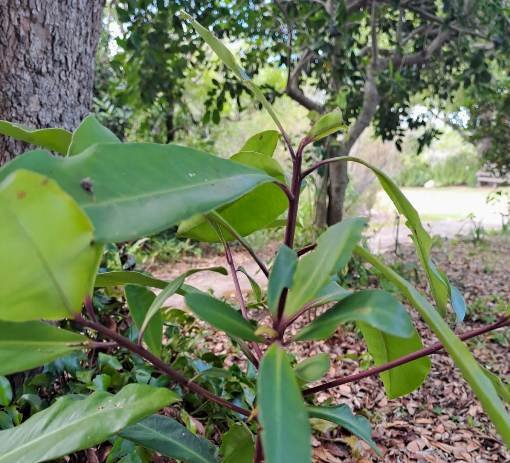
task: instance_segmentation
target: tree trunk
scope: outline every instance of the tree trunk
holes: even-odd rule
[[[365,82],[363,104],[360,112],[355,122],[352,124],[345,140],[340,147],[337,146],[335,151],[334,144],[327,148],[327,157],[344,156],[348,156],[354,145],[366,128],[368,128],[376,112],[380,98],[377,88],[374,69],[370,65],[367,70],[367,77]],[[332,225],[342,220],[345,199],[345,195],[349,179],[348,178],[347,162],[336,162],[329,165],[328,209],[328,213],[327,217],[328,225]]]
[[[101,28],[101,18],[104,0],[0,0],[0,118],[36,128],[61,127],[72,130],[89,111],[91,102],[96,48]],[[0,137],[0,165],[26,149],[26,144]]]
[[[327,225],[330,226],[342,221],[343,216],[346,192],[349,180],[348,175],[348,164],[345,162],[337,162],[329,165],[328,205],[327,214]],[[335,157],[334,151],[332,154],[328,153],[328,157]]]

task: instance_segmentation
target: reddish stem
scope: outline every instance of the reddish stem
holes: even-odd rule
[[[227,241],[225,239],[223,242],[225,251],[226,259],[229,266],[232,279],[234,283],[236,294],[241,310],[243,317],[247,320],[249,320],[247,308],[244,299],[240,285],[235,265],[230,247]],[[255,352],[255,357],[258,361],[262,356],[262,352],[259,345],[255,342],[251,344],[251,345]]]
[[[263,453],[263,449],[260,435],[261,431],[259,430],[256,437],[255,451],[254,454],[253,463],[262,463],[264,457]]]
[[[248,410],[231,403],[224,399],[210,392],[206,389],[194,382],[188,379],[183,375],[166,364],[162,360],[151,353],[141,346],[129,341],[128,339],[109,329],[97,322],[86,320],[79,314],[74,318],[75,322],[84,327],[89,328],[116,342],[120,346],[125,348],[133,353],[138,355],[153,365],[163,373],[177,383],[186,388],[220,405],[245,416],[250,416],[251,412]]]
[[[351,375],[332,380],[314,387],[303,390],[303,395],[309,395],[328,390],[334,387],[363,379],[383,372],[404,364],[432,354],[441,350],[445,347],[439,342],[428,347],[381,365],[356,374]],[[510,316],[505,316],[494,323],[462,334],[458,337],[463,341],[467,340],[494,330],[500,328],[505,327],[510,325]]]

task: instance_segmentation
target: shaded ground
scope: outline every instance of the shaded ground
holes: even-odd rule
[[[387,401],[378,378],[367,378],[355,384],[344,385],[316,396],[319,402],[331,400],[335,403],[349,404],[356,412],[369,416],[374,428],[374,438],[386,454],[380,460],[361,442],[338,431],[314,434],[315,462],[333,463],[350,461],[365,462],[377,461],[392,462],[510,462],[510,453],[504,449],[473,395],[446,354],[433,354],[431,374],[419,390],[404,398]],[[436,261],[465,295],[471,312],[466,321],[457,331],[466,331],[496,319],[496,314],[507,310],[510,297],[510,284],[508,280],[508,268],[510,264],[510,238],[495,237],[478,244],[468,241],[449,240],[435,254]],[[332,367],[326,379],[352,374],[359,371],[359,364],[369,365],[363,342],[353,330],[343,329],[326,342],[311,344],[300,344],[295,352],[300,358],[321,352],[330,353]],[[481,363],[502,377],[510,376],[510,330],[506,329],[469,342],[471,349]],[[398,263],[408,278],[416,279],[415,283],[422,288],[424,280],[416,270],[414,250],[404,245],[400,258],[391,253],[386,254],[387,262]],[[217,333],[210,333],[211,349],[218,353],[231,353],[229,340]],[[431,344],[435,339],[421,321],[416,319],[417,325],[423,336],[425,345]],[[246,254],[236,253],[236,264],[250,268]],[[159,274],[166,277],[177,274],[183,269],[173,267],[170,271],[162,268]],[[215,257],[199,264],[223,263],[222,257]],[[223,293],[216,291],[217,296],[230,298],[234,294],[228,289]],[[244,292],[249,293],[249,285],[244,285]],[[372,276],[371,283],[378,284]]]

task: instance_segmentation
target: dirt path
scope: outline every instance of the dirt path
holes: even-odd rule
[[[202,272],[193,275],[187,279],[187,283],[205,291],[212,291],[218,298],[235,298],[234,288],[231,277],[211,272]],[[448,220],[450,221],[425,222],[426,228],[432,236],[439,236],[443,238],[453,238],[460,235],[467,236],[472,234],[476,224],[465,220]],[[223,256],[212,256],[212,257],[197,259],[192,262],[159,266],[151,271],[158,277],[169,280],[182,273],[190,267],[208,267],[216,265],[226,266]],[[385,226],[376,231],[368,241],[368,245],[373,252],[383,253],[393,250],[397,241],[396,236],[396,226]],[[250,257],[243,249],[234,251],[234,260],[237,266],[242,266],[257,282],[260,286],[265,287],[267,283],[267,279]],[[398,245],[402,246],[410,243],[409,232],[405,226],[401,225],[398,229]],[[239,273],[241,289],[246,294],[251,291],[250,282],[244,274]],[[175,296],[167,300],[168,306],[183,307],[182,297]],[[484,229],[495,228],[500,225],[488,222],[484,224]],[[275,249],[270,249],[265,256],[267,261],[274,255]]]

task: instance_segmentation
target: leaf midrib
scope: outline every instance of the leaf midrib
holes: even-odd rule
[[[25,238],[35,251],[47,274],[64,306],[69,314],[72,314],[72,310],[70,302],[67,298],[64,291],[60,286],[58,280],[54,274],[52,269],[45,257],[40,250],[39,247],[33,239],[31,235],[19,219],[17,214],[11,210],[7,201],[4,201],[5,205],[5,209],[11,216]]]
[[[85,201],[81,202],[82,207],[89,209],[95,209],[114,204],[119,204],[163,196],[176,192],[183,192],[188,190],[210,186],[216,184],[227,182],[229,183],[238,179],[238,178],[255,177],[268,178],[263,183],[268,183],[273,179],[260,173],[247,173],[245,174],[239,174],[232,176],[219,179],[201,182],[188,185],[184,185],[180,187],[168,188],[156,191],[151,191],[146,193],[128,196],[124,195],[111,198],[107,200],[97,201],[93,201],[94,195],[90,195],[91,199],[89,202]],[[240,193],[240,195],[250,191],[257,185],[253,185],[250,189],[245,192]]]
[[[155,429],[141,423],[137,425],[144,428],[150,430],[153,435],[162,436],[163,440],[167,440],[173,443],[177,446],[183,449],[196,456],[201,460],[206,463],[210,463],[210,460],[205,459],[202,455],[198,453],[193,449],[182,444],[177,440],[172,440],[169,435],[164,434]],[[131,439],[129,438],[125,438],[129,440],[137,441],[141,444],[140,440]]]
[[[25,444],[18,446],[12,451],[4,455],[0,456],[0,463],[3,461],[9,462],[4,458],[14,455],[20,451],[27,449],[29,450],[35,445],[42,440],[49,439],[55,435],[61,432],[66,429],[70,428],[94,418],[112,412],[119,410],[119,408],[111,409],[113,408],[107,408],[86,416],[75,421],[70,424],[66,423],[52,431],[46,434],[40,436]],[[100,404],[96,405],[100,407]],[[114,408],[114,405],[110,406]]]

